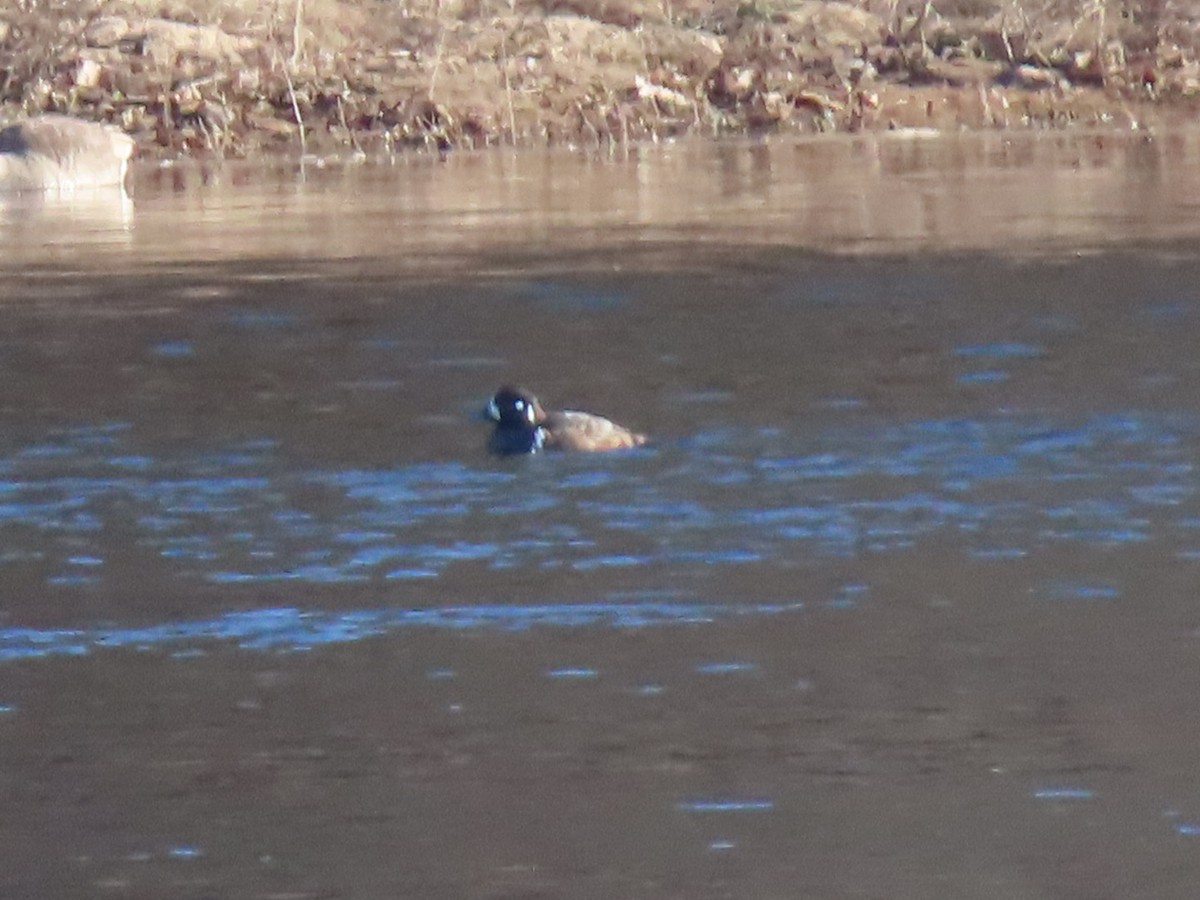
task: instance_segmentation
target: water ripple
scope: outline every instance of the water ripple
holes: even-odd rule
[[[761,604],[641,603],[560,604],[512,606],[491,605],[422,609],[386,609],[322,612],[288,607],[241,611],[206,619],[127,628],[111,627],[69,629],[0,628],[0,662],[65,655],[83,655],[100,648],[166,649],[178,655],[181,649],[195,649],[205,641],[232,642],[243,649],[293,651],[360,640],[407,628],[466,630],[525,631],[535,627],[627,629],[660,626],[706,624],[735,617],[777,615],[803,610],[804,603]],[[573,668],[548,677],[585,677]]]
[[[458,567],[482,564],[493,571],[520,569],[602,572],[662,566],[676,573],[694,567],[794,564],[796,559],[908,552],[937,537],[958,536],[968,557],[1015,561],[1042,547],[1065,543],[1111,547],[1173,536],[1187,546],[1200,516],[1200,459],[1194,458],[1200,424],[1181,416],[1115,413],[1072,422],[1025,417],[940,419],[816,431],[775,426],[707,431],[638,458],[546,457],[524,467],[499,466],[486,459],[413,464],[390,469],[290,470],[283,466],[273,440],[251,440],[192,458],[160,458],[147,453],[124,422],[54,430],[0,460],[0,567],[43,565],[47,582],[62,590],[93,590],[98,578],[79,575],[80,559],[110,559],[104,538],[113,526],[133,530],[129,544],[173,568],[176,577],[224,585],[306,582],[329,585],[439,578]]]

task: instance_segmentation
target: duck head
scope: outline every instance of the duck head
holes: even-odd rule
[[[545,418],[544,410],[534,396],[525,390],[505,385],[499,389],[486,406],[485,415],[499,426],[513,428],[529,428],[538,426]]]
[[[547,416],[535,396],[522,389],[505,385],[497,391],[485,408],[484,415],[496,424],[488,446],[494,453],[505,454],[531,453],[541,449],[545,436],[542,424]]]

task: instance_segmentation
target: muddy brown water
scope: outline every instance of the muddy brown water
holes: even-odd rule
[[[139,170],[130,203],[102,197],[7,201],[0,224],[0,809],[0,898],[1194,898],[1200,880],[1200,362],[1200,135],[889,138],[650,148],[628,156],[502,153],[390,164]],[[653,435],[650,447],[617,455],[489,459],[476,411],[503,380],[522,380],[551,403],[600,410]]]

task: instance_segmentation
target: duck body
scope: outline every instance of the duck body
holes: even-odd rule
[[[122,186],[135,145],[130,137],[114,127],[58,114],[46,114],[19,121],[0,129],[0,192],[89,189]]]
[[[521,389],[505,386],[497,392],[487,406],[486,415],[496,423],[488,444],[489,451],[502,455],[530,454],[544,450],[553,451],[598,452],[636,447],[646,443],[646,437],[595,414],[573,410],[545,411],[533,395]]]

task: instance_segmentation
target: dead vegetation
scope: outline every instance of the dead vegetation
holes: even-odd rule
[[[1029,127],[1107,123],[1130,126],[1191,106],[1200,89],[1200,20],[1193,4],[1172,0],[1124,3],[1101,0],[965,0],[826,2],[815,0],[411,0],[14,0],[0,14],[0,105],[6,113],[65,112],[118,123],[148,152],[242,155],[277,146],[317,151],[560,143],[612,144],[680,135],[905,127]]]

